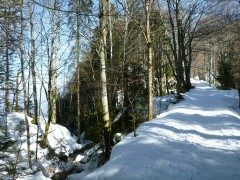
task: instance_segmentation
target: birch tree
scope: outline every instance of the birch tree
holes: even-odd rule
[[[145,5],[146,23],[146,35],[147,49],[147,53],[148,71],[148,120],[151,120],[153,117],[153,92],[152,94],[153,88],[152,90],[153,85],[151,84],[153,84],[152,80],[153,76],[153,66],[152,45],[151,34],[150,17],[150,0],[145,0]]]
[[[21,7],[20,11],[21,25],[20,42],[20,54],[21,68],[21,72],[22,78],[21,76],[23,89],[24,97],[24,116],[26,125],[27,133],[27,150],[28,158],[29,168],[32,168],[31,156],[30,141],[30,137],[29,124],[27,114],[27,100],[26,85],[24,71],[24,62],[26,61],[25,57],[24,46],[24,26],[23,9],[24,0],[21,0]]]
[[[33,7],[33,3],[31,2],[29,2],[29,13],[30,29],[31,49],[30,56],[31,68],[33,88],[34,107],[34,119],[37,124],[38,124],[38,107],[37,94],[36,79],[35,62],[35,40],[34,31],[33,14],[34,12]]]
[[[110,153],[110,140],[111,142],[110,135],[111,131],[110,122],[109,112],[108,101],[107,87],[106,70],[106,57],[107,57],[106,52],[106,48],[107,28],[107,14],[108,0],[99,0],[99,8],[100,12],[99,16],[100,24],[100,40],[99,55],[101,66],[101,94],[102,108],[103,114],[104,130],[104,134],[105,154],[105,159],[106,161],[109,157]]]
[[[47,95],[48,109],[48,120],[45,126],[45,130],[43,139],[40,144],[42,148],[45,148],[47,144],[47,138],[50,126],[50,123],[56,124],[56,108],[57,88],[56,90],[57,81],[56,60],[57,56],[56,37],[56,21],[54,12],[54,8],[55,10],[57,5],[57,0],[53,0],[53,2],[51,14],[52,15],[51,22],[51,30],[52,34],[51,41],[51,52],[50,56],[48,60],[48,91]]]
[[[51,77],[49,77],[49,81],[53,81],[50,84],[52,85],[49,87],[51,92],[51,98],[50,98],[52,109],[51,107],[52,111],[51,122],[54,124],[56,124],[56,112],[57,94],[57,61],[58,55],[57,38],[57,34],[59,30],[59,18],[58,14],[59,12],[60,11],[56,12],[53,10],[56,9],[58,4],[58,0],[53,0],[53,9],[51,15],[52,13],[51,28],[52,35],[51,46],[51,58],[50,62],[51,70]]]
[[[11,0],[5,1],[1,0],[0,3],[1,3],[0,10],[0,33],[2,41],[1,48],[3,48],[3,50],[1,54],[3,57],[2,63],[6,63],[1,65],[4,66],[5,74],[4,84],[5,98],[5,112],[9,112],[10,109],[9,104],[9,100],[10,80],[11,75],[10,73],[10,69],[12,58],[11,58],[17,44],[15,40],[15,33],[17,20],[19,19],[17,14],[19,10],[19,2],[21,1],[15,1]]]

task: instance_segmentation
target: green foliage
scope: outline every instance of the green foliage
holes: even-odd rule
[[[53,160],[57,155],[55,152],[55,150],[51,148],[48,148],[48,150],[46,158],[48,160]]]
[[[37,120],[33,118],[31,122],[33,124],[37,125],[38,124]]]
[[[86,130],[85,138],[92,141],[92,142],[96,143],[103,142],[103,136],[102,125],[99,123],[94,123],[96,124],[92,124],[87,127]]]
[[[85,131],[85,138],[88,140],[90,140],[95,143],[102,143],[104,138],[104,134],[102,120],[102,109],[100,105],[97,105],[95,109],[95,113],[89,114],[88,117],[88,122]]]
[[[31,149],[30,153],[33,157],[35,155],[35,151],[32,151]]]
[[[147,114],[144,114],[140,112],[133,111],[128,115],[130,116],[130,120],[129,120],[132,124],[132,128],[129,128],[131,129],[129,130],[134,132],[134,137],[138,136],[137,135],[136,132],[136,128],[140,126],[138,125],[140,125],[147,120]]]
[[[39,144],[42,149],[46,149],[48,146],[47,145],[47,141],[48,140],[44,139],[40,141],[40,144]]]
[[[12,146],[17,142],[15,141],[13,141],[7,138],[1,138],[0,141],[0,150],[1,152],[5,152]]]
[[[117,135],[119,134],[115,134],[114,136],[114,140],[115,144],[116,144],[122,140],[124,136],[123,134]]]
[[[5,168],[9,175],[15,175],[17,172],[15,161],[13,162],[14,161],[9,161]]]
[[[234,79],[233,66],[231,62],[231,54],[227,53],[229,54],[223,55],[222,55],[220,60],[218,64],[218,74],[217,79],[221,85],[221,88],[224,89],[230,89],[234,87]]]

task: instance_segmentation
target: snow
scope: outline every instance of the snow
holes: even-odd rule
[[[32,179],[37,180],[47,180],[51,179],[46,177],[41,173],[43,172],[39,172],[34,175],[29,175],[22,177],[21,177],[16,180],[34,180]]]
[[[83,148],[82,147],[82,145],[76,143],[76,139],[74,139],[71,135],[71,134],[67,129],[67,128],[57,124],[51,124],[49,131],[48,140],[50,147],[55,150],[55,153],[60,154],[66,155],[67,156],[72,153],[73,153],[74,150]]]
[[[228,104],[226,100],[228,97],[229,91],[220,90],[213,87],[209,87],[207,83],[199,80],[192,79],[192,84],[197,87],[184,95],[184,100],[174,105],[170,105],[167,110],[159,115],[154,119],[141,125],[137,130],[137,137],[134,138],[132,133],[128,135],[120,142],[113,147],[110,159],[106,164],[93,172],[83,172],[79,174],[70,175],[71,179],[112,179],[116,180],[121,179],[162,179],[166,180],[177,179],[184,180],[189,179],[195,179],[199,180],[206,179],[215,179],[222,180],[227,179],[236,180],[240,180],[240,115],[236,110]]]
[[[162,97],[155,97],[154,102],[154,114],[156,118],[151,121],[142,124],[137,130],[137,137],[133,138],[133,133],[126,135],[118,133],[115,136],[116,144],[113,148],[110,159],[106,164],[98,169],[93,157],[93,160],[87,163],[86,161],[95,154],[102,154],[99,144],[90,149],[83,155],[76,156],[72,163],[68,163],[62,162],[58,159],[47,159],[48,150],[39,148],[38,151],[38,161],[35,160],[35,155],[32,156],[33,168],[32,170],[27,169],[28,165],[27,156],[26,131],[23,113],[8,113],[7,119],[8,127],[8,136],[14,141],[22,142],[13,146],[17,149],[21,148],[21,152],[19,157],[21,160],[18,164],[18,168],[26,168],[18,176],[18,180],[26,179],[47,180],[55,173],[72,168],[74,163],[80,166],[83,171],[78,174],[73,174],[68,177],[72,179],[112,179],[116,180],[121,179],[162,179],[166,180],[171,179],[229,179],[234,180],[240,179],[240,118],[238,104],[238,98],[236,90],[224,91],[208,86],[207,82],[191,79],[196,88],[187,93],[183,94],[184,100],[174,105],[170,103],[174,100],[173,95]],[[55,153],[67,156],[77,150],[83,147],[76,142],[76,137],[72,137],[70,132],[64,127],[57,124],[51,124],[48,136],[48,143]],[[0,152],[0,157],[6,157],[0,159],[0,168],[9,162],[15,162],[17,156],[16,152]],[[32,118],[28,117],[30,128],[31,151],[35,153],[36,143],[37,126],[31,123]],[[40,130],[39,134],[44,135],[46,119],[40,118]],[[12,179],[6,172],[1,172],[3,179]],[[5,124],[5,118],[0,119],[1,126]],[[5,136],[1,131],[0,137]]]
[[[76,155],[78,156],[76,157],[74,162],[76,163],[81,161],[81,160],[85,158],[85,156],[78,154],[80,155]]]
[[[38,159],[36,163],[35,155],[33,155],[32,156],[33,169],[31,170],[22,171],[20,175],[18,176],[17,180],[26,179],[32,179],[41,180],[50,179],[54,172],[57,172],[71,168],[73,165],[65,163],[61,163],[59,159],[47,159],[48,150],[38,147]],[[20,154],[21,162],[18,163],[17,168],[28,168],[27,147],[27,143],[26,139],[27,135],[25,124],[24,115],[23,113],[15,113],[8,113],[7,117],[8,131],[8,135],[13,141],[17,141],[19,143],[15,145],[17,150],[20,149]],[[72,136],[68,130],[64,127],[57,124],[50,124],[49,132],[48,137],[48,143],[52,150],[53,149],[56,154],[65,155],[67,156],[77,150],[82,148],[82,145],[77,143],[76,138]],[[36,144],[37,126],[31,123],[32,119],[31,117],[28,117],[29,127],[30,131],[30,135],[31,151],[35,154]],[[2,155],[9,157],[0,161],[0,166],[1,166],[9,162],[15,162],[17,155],[16,151],[14,152],[1,152],[1,156]],[[39,132],[40,136],[40,140],[45,130],[45,122],[44,118],[40,118],[40,128]],[[11,179],[11,177],[7,176],[6,172],[0,172],[4,175],[3,179]],[[5,119],[0,119],[0,123],[4,124]],[[0,173],[0,179],[2,178]],[[59,166],[62,168],[64,169],[60,169]]]

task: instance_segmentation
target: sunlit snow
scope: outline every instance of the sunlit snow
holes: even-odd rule
[[[165,179],[163,180],[176,179],[184,180],[196,179],[201,180],[205,179],[240,180],[240,114],[226,103],[226,91],[221,90],[208,86],[208,84],[202,81],[192,79],[192,83],[197,87],[184,95],[184,101],[170,106],[168,110],[157,116],[157,118],[149,122],[143,123],[137,130],[137,136],[135,139],[132,133],[126,136],[126,138],[113,147],[110,160],[103,166],[93,172],[76,174],[69,176],[73,179],[112,179],[116,180],[121,179]]]
[[[210,86],[205,82],[192,79],[192,84],[197,87],[184,95],[184,100],[176,104],[170,104],[167,110],[158,115],[151,121],[143,123],[137,130],[137,137],[133,138],[133,132],[128,135],[121,141],[113,147],[110,159],[105,165],[94,171],[94,168],[85,168],[81,173],[69,175],[69,179],[77,180],[82,179],[108,179],[121,180],[136,179],[157,180],[161,179],[166,180],[174,179],[183,180],[201,180],[205,179],[232,180],[240,180],[240,110],[233,105],[233,100],[229,98],[229,94],[236,91],[223,91]],[[48,141],[50,146],[56,153],[68,155],[77,149],[83,147],[75,142],[77,141],[66,128],[59,125],[55,125],[51,124],[48,137]],[[21,147],[21,156],[24,160],[17,166],[28,167],[27,158],[26,131],[24,123],[22,127],[20,122],[24,122],[24,115],[21,113],[10,113],[7,118],[8,122],[8,134],[12,140],[21,140],[23,143]],[[33,156],[33,171],[39,168],[41,171],[31,175],[20,175],[17,180],[42,180],[49,179],[53,174],[50,168],[55,168],[55,172],[62,171],[56,167],[53,167],[51,160],[46,160],[47,150],[39,148],[38,155],[38,162],[36,163]],[[35,152],[37,126],[30,123],[32,118],[29,118],[31,140],[31,150]],[[80,164],[86,156],[79,155],[75,158],[73,163]],[[45,129],[45,121],[42,117],[41,122],[40,133],[42,134]],[[155,109],[159,101],[169,100],[161,97],[157,97],[155,103]],[[13,159],[16,159],[16,154],[12,154],[7,152],[3,152]],[[73,165],[67,164],[63,165],[67,168]],[[0,164],[6,163],[1,160]],[[155,112],[160,112],[158,108]],[[43,172],[47,172],[44,177]],[[1,173],[5,176],[8,174]]]

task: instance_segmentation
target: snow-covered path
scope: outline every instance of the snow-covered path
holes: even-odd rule
[[[162,179],[166,180],[170,179],[191,180],[219,179],[226,180],[240,180],[240,116],[224,102],[226,91],[222,91],[208,86],[207,83],[200,81],[193,81],[193,84],[197,87],[184,95],[185,100],[173,106],[170,106],[168,110],[160,115],[155,119],[149,122],[142,124],[137,130],[137,136],[135,139],[131,133],[122,141],[114,147],[111,156],[110,161],[94,172],[85,176],[82,174],[77,174],[71,177],[79,180],[80,177],[86,179],[147,179]]]

